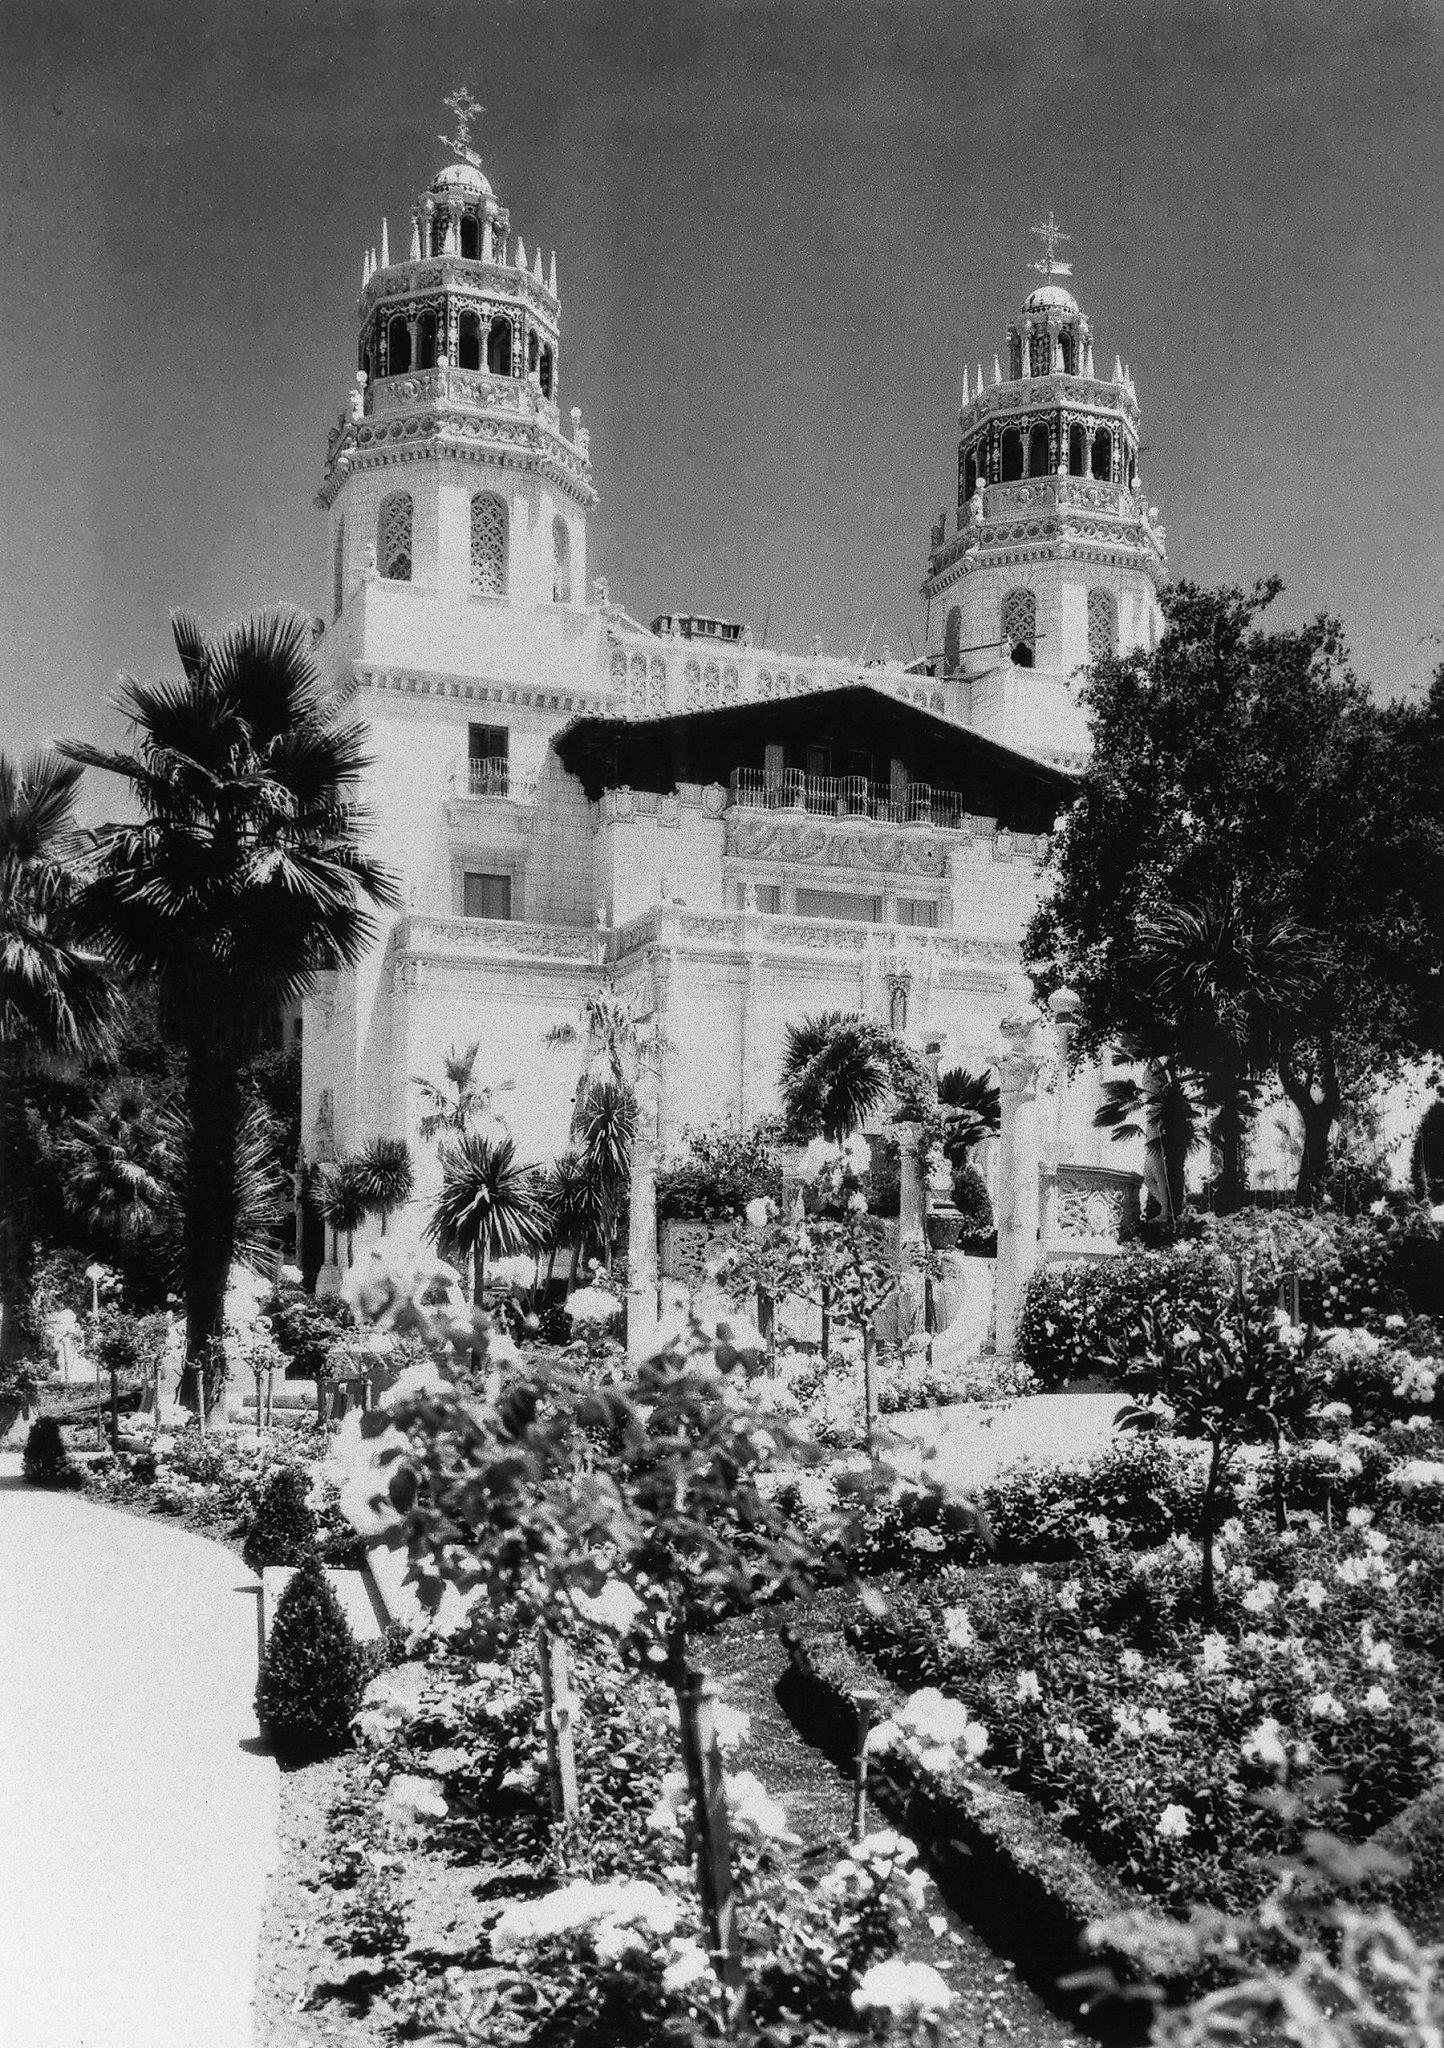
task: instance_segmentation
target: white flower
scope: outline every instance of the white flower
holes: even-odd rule
[[[403,1773],[393,1778],[387,1787],[385,1803],[388,1809],[401,1818],[445,1818],[449,1810],[445,1798],[434,1780]]]
[[[1016,1680],[1016,1696],[1019,1702],[1039,1701],[1041,1697],[1041,1691],[1036,1671],[1030,1669],[1018,1672]]]
[[[1174,1732],[1171,1718],[1166,1709],[1150,1707],[1143,1710],[1142,1719],[1145,1732],[1149,1734],[1166,1736]]]
[[[694,1942],[686,1941],[681,1944],[663,1970],[662,1979],[663,1989],[668,1992],[676,1992],[710,1976],[712,1966],[707,1951]]]
[[[1268,1612],[1276,1602],[1278,1588],[1273,1581],[1262,1580],[1248,1590],[1243,1597],[1242,1604],[1245,1610],[1253,1614],[1263,1614]]]
[[[1365,1662],[1369,1668],[1386,1675],[1393,1675],[1397,1668],[1391,1644],[1387,1641],[1373,1642],[1368,1641],[1366,1633],[1365,1650]]]
[[[1312,1578],[1301,1582],[1294,1588],[1293,1597],[1300,1600],[1314,1612],[1320,1611],[1326,1604],[1328,1597],[1327,1590],[1319,1580]]]
[[[1211,1673],[1221,1672],[1227,1668],[1228,1648],[1226,1639],[1218,1632],[1210,1632],[1204,1635],[1200,1657],[1200,1661],[1203,1671]]]
[[[924,1688],[905,1701],[890,1720],[876,1724],[869,1734],[866,1745],[870,1751],[882,1751],[902,1745],[914,1748],[925,1768],[942,1770],[956,1762],[959,1747],[967,1758],[975,1760],[985,1752],[989,1739],[987,1728],[974,1720],[966,1707],[935,1688]]]
[[[1283,1741],[1281,1727],[1276,1718],[1268,1716],[1248,1735],[1241,1740],[1240,1749],[1245,1759],[1276,1770],[1286,1769],[1288,1762],[1288,1753]]]
[[[1143,1732],[1143,1725],[1137,1713],[1133,1709],[1121,1706],[1113,1706],[1112,1715],[1117,1729],[1120,1734],[1131,1739],[1141,1738]]]
[[[776,1213],[776,1206],[770,1198],[764,1196],[755,1197],[746,1204],[744,1212],[747,1223],[754,1228],[763,1228],[772,1221]]]
[[[1444,1462],[1416,1458],[1403,1461],[1393,1475],[1393,1483],[1400,1492],[1407,1494],[1434,1492],[1444,1489]]]
[[[901,2021],[930,2018],[946,2010],[953,2003],[953,1993],[938,1971],[926,1963],[910,1963],[896,1958],[874,1964],[864,1973],[852,1995],[853,2008],[860,2014],[884,2012]]]
[[[575,1328],[598,1330],[604,1329],[622,1313],[622,1305],[617,1297],[599,1287],[585,1287],[575,1291],[564,1303],[564,1310]]]
[[[1328,1690],[1321,1690],[1312,1695],[1309,1702],[1309,1712],[1313,1718],[1342,1721],[1347,1718],[1344,1708],[1334,1695]]]
[[[570,1596],[574,1608],[593,1625],[620,1635],[628,1633],[645,1610],[644,1604],[630,1586],[620,1579],[609,1579],[595,1597],[573,1588]]]
[[[1077,1724],[1063,1722],[1058,1724],[1055,1733],[1060,1741],[1073,1743],[1079,1746],[1089,1746],[1089,1738],[1085,1729]]]
[[[846,1855],[853,1862],[883,1861],[903,1867],[915,1862],[918,1853],[915,1843],[909,1838],[889,1829],[881,1829],[873,1832],[848,1848]]]
[[[604,1929],[638,1928],[663,1937],[672,1934],[683,1911],[678,1900],[645,1880],[615,1880],[602,1884],[579,1879],[536,1899],[507,1902],[489,1934],[492,1954],[500,1961],[548,1936],[591,1925],[599,1930],[593,1941],[600,1942]]]
[[[1387,1690],[1381,1685],[1375,1684],[1365,1693],[1363,1704],[1368,1711],[1375,1713],[1386,1713],[1390,1711],[1391,1701]]]
[[[720,1700],[713,1702],[712,1710],[713,1726],[719,1748],[725,1752],[730,1752],[745,1743],[750,1735],[751,1718],[748,1713]]]
[[[945,1546],[944,1538],[937,1531],[919,1526],[909,1533],[908,1541],[915,1550],[930,1553],[941,1552]]]
[[[967,1609],[961,1605],[944,1610],[942,1618],[944,1640],[951,1649],[965,1651],[974,1647],[977,1640]]]
[[[650,1831],[660,1833],[680,1833],[680,1814],[688,1798],[688,1785],[685,1773],[677,1770],[664,1774],[658,1800],[648,1815],[647,1826]]]
[[[786,1812],[780,1801],[770,1795],[755,1774],[743,1772],[725,1775],[724,1782],[730,1817],[737,1822],[750,1827],[759,1837],[785,1843],[796,1842],[799,1838],[790,1830]]]
[[[1079,1611],[1080,1584],[1077,1580],[1069,1580],[1057,1589],[1056,1597],[1059,1608],[1067,1612],[1075,1613]]]
[[[1086,1519],[1085,1526],[1098,1543],[1106,1542],[1111,1532],[1111,1523],[1107,1517],[1100,1515],[1092,1515]]]
[[[1346,1518],[1348,1526],[1355,1528],[1367,1527],[1374,1519],[1372,1510],[1368,1508],[1355,1506],[1348,1509]]]
[[[1120,1655],[1120,1666],[1124,1673],[1130,1676],[1137,1676],[1144,1670],[1144,1659],[1139,1652],[1131,1648],[1127,1648]]]
[[[1162,1839],[1181,1839],[1189,1833],[1191,1825],[1190,1815],[1184,1807],[1175,1803],[1169,1803],[1164,1807],[1156,1826],[1156,1832]]]

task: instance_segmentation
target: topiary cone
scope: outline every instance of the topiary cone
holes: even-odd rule
[[[279,1755],[302,1762],[330,1754],[350,1743],[352,1718],[358,1709],[364,1684],[364,1658],[317,1556],[313,1553],[299,1566],[278,1602],[256,1694],[257,1715]]]

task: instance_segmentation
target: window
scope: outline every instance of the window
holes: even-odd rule
[[[472,497],[470,514],[470,589],[474,593],[504,597],[506,590],[507,514],[503,502],[493,494],[485,493]]]
[[[955,604],[949,610],[946,616],[944,636],[944,665],[946,674],[955,674],[961,665],[961,608]]]
[[[1064,331],[1060,337],[1062,360],[1064,372],[1070,375],[1074,374],[1076,369],[1076,343],[1072,332]]]
[[[405,374],[411,368],[411,341],[409,324],[403,316],[396,316],[390,321],[387,333],[387,374],[391,376]]]
[[[333,618],[339,617],[344,600],[345,546],[345,524],[344,515],[339,515],[336,522],[333,559]]]
[[[412,499],[408,493],[396,491],[382,501],[378,522],[378,564],[382,577],[398,581],[410,581],[412,577]]]
[[[1010,590],[1002,602],[1002,635],[1015,665],[1029,667],[1034,666],[1037,636],[1035,595],[1029,587]]]
[[[438,329],[437,316],[433,311],[420,315],[417,324],[417,369],[430,369],[436,366],[438,353],[437,342]]]
[[[1100,587],[1090,589],[1087,596],[1087,624],[1089,659],[1095,663],[1116,651],[1116,605],[1112,592]]]
[[[545,397],[550,398],[554,395],[554,357],[552,347],[548,344],[542,347],[540,361],[539,378],[541,391]]]
[[[781,885],[756,884],[755,888],[756,908],[759,912],[772,915],[781,914]],[[746,909],[747,883],[737,883],[737,908]]]
[[[965,503],[971,500],[975,493],[978,485],[977,459],[975,454],[969,450],[963,457],[962,489],[960,495],[961,502]]]
[[[492,319],[488,333],[486,367],[490,373],[503,376],[511,375],[511,323],[505,316],[498,315]]]
[[[1106,429],[1099,428],[1094,434],[1092,448],[1092,474],[1095,479],[1111,480],[1112,470],[1112,437]]]
[[[831,751],[826,745],[809,745],[805,751],[805,773],[810,778],[824,779],[831,775]]]
[[[463,915],[470,918],[510,920],[512,913],[512,878],[509,874],[467,873],[463,877]]]
[[[475,217],[466,216],[462,220],[460,226],[460,254],[464,259],[476,260],[480,252],[480,231],[479,224]]]
[[[553,520],[553,551],[554,565],[553,588],[553,603],[570,604],[572,600],[569,529],[564,519],[559,516]]]
[[[924,899],[898,898],[896,908],[896,923],[901,926],[936,928],[938,921],[938,906],[936,902]]]
[[[461,369],[479,370],[481,366],[481,333],[479,317],[474,313],[465,313],[460,318],[458,340],[458,364]]]
[[[853,893],[803,889],[797,890],[797,912],[799,916],[880,923],[883,919],[881,898]]]
[[[1087,446],[1084,428],[1076,422],[1071,425],[1069,432],[1069,454],[1068,463],[1070,475],[1083,476],[1087,468]]]
[[[509,788],[509,730],[505,727],[476,724],[468,726],[468,788],[471,795],[507,795]]]
[[[1049,438],[1046,426],[1040,422],[1031,429],[1028,445],[1028,472],[1030,476],[1045,476],[1050,470]]]
[[[1001,481],[1006,482],[1018,480],[1023,475],[1023,446],[1020,433],[1015,428],[1009,428],[1003,433],[1001,447]]]

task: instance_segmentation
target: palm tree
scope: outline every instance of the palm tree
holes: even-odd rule
[[[360,847],[365,816],[353,799],[368,763],[364,724],[323,681],[312,656],[310,619],[294,610],[256,614],[207,641],[196,619],[177,612],[171,622],[183,674],[179,680],[123,683],[114,705],[134,731],[130,751],[67,742],[68,756],[126,778],[140,807],[141,822],[109,825],[98,832],[83,903],[84,929],[123,973],[157,981],[163,1026],[182,1052],[184,1110],[189,1130],[182,1251],[188,1363],[184,1397],[201,1402],[203,1367],[218,1351],[228,1273],[236,1247],[239,1146],[248,1111],[244,1066],[281,1004],[307,993],[321,973],[355,966],[375,931],[360,899],[395,907],[394,882]]]
[[[20,1360],[32,1341],[28,1325],[32,1256],[30,1187],[33,1162],[25,1099],[26,1073],[35,1060],[82,1053],[102,1045],[114,1014],[114,993],[98,959],[83,947],[73,919],[77,892],[72,804],[80,768],[45,752],[17,764],[0,753],[0,1367]]]
[[[656,1072],[662,1048],[627,1002],[606,992],[594,992],[583,999],[578,1022],[563,1022],[550,1028],[546,1041],[555,1046],[583,1045],[582,1068],[574,1100],[571,1134],[574,1141],[580,1138],[589,1099],[595,1091],[611,1086],[634,1098],[644,1074]]]
[[[369,1178],[363,1158],[354,1156],[341,1159],[324,1178],[319,1189],[319,1205],[323,1218],[333,1232],[338,1252],[340,1235],[344,1232],[347,1242],[347,1268],[354,1264],[354,1233],[372,1212]]]
[[[984,1073],[976,1073],[966,1068],[953,1068],[939,1075],[937,1087],[938,1106],[944,1121],[943,1150],[949,1158],[966,1159],[967,1154],[986,1138],[1000,1131],[1000,1096],[998,1086]]]
[[[629,1087],[610,1079],[592,1087],[586,1095],[579,1134],[582,1171],[587,1189],[587,1206],[596,1223],[605,1261],[609,1266],[614,1256],[618,1219],[627,1195],[636,1112],[635,1098]]]
[[[889,1054],[889,1033],[864,1018],[834,1010],[787,1025],[780,1079],[785,1134],[790,1142],[804,1142],[819,1135],[840,1144],[885,1100],[893,1084],[893,1066]]]
[[[1137,1042],[1125,1040],[1115,1059],[1116,1066],[1136,1065],[1142,1072],[1102,1082],[1102,1099],[1093,1116],[1094,1128],[1111,1130],[1115,1143],[1142,1137],[1145,1181],[1158,1205],[1161,1220],[1168,1229],[1176,1228],[1186,1203],[1186,1162],[1199,1137],[1200,1119],[1196,1080],[1167,1058],[1151,1057]]]
[[[544,1183],[550,1253],[542,1297],[549,1291],[559,1250],[563,1243],[571,1244],[572,1252],[567,1288],[569,1292],[575,1283],[582,1250],[595,1221],[595,1175],[589,1174],[580,1152],[568,1151],[556,1160]]]
[[[1139,964],[1181,1066],[1197,1073],[1212,1112],[1210,1134],[1220,1160],[1215,1204],[1224,1214],[1239,1206],[1245,1195],[1245,1135],[1257,1101],[1259,1078],[1273,1066],[1280,1039],[1309,997],[1319,974],[1319,950],[1316,938],[1289,919],[1249,918],[1237,902],[1208,901],[1198,907],[1170,906],[1139,927]]]
[[[89,1230],[108,1240],[135,1240],[155,1230],[171,1193],[176,1161],[161,1109],[142,1079],[128,1075],[105,1089],[91,1117],[73,1121],[57,1145],[67,1201]]]
[[[514,1140],[508,1136],[497,1140],[467,1130],[442,1153],[443,1183],[431,1220],[430,1235],[440,1244],[453,1244],[474,1257],[473,1299],[482,1302],[486,1257],[538,1251],[546,1241],[548,1220],[543,1178],[536,1166],[516,1163]]]
[[[415,1177],[409,1150],[404,1139],[378,1137],[370,1140],[359,1155],[359,1165],[368,1214],[379,1213],[381,1220],[381,1234],[385,1236],[390,1213],[408,1200],[413,1192]]]
[[[440,1085],[422,1076],[411,1077],[428,1106],[419,1123],[420,1135],[427,1141],[456,1138],[492,1118],[504,1128],[504,1122],[492,1108],[493,1095],[515,1087],[510,1080],[491,1087],[480,1084],[475,1071],[480,1049],[478,1040],[464,1048],[450,1047],[443,1060],[444,1079]]]

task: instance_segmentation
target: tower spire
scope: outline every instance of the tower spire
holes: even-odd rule
[[[1063,232],[1051,210],[1044,224],[1032,227],[1030,232],[1045,243],[1045,254],[1043,258],[1030,264],[1030,268],[1042,274],[1046,283],[1057,277],[1066,277],[1072,274],[1071,263],[1059,259],[1057,255],[1058,244],[1067,242],[1072,238]]]

